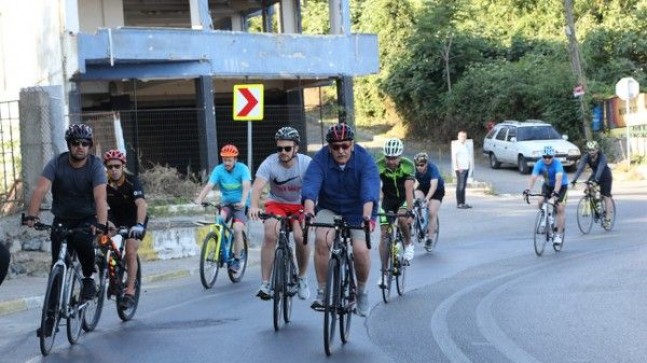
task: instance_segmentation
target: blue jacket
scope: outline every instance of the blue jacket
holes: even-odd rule
[[[362,221],[363,204],[372,201],[373,205],[372,218],[376,218],[378,209],[380,180],[378,169],[371,155],[360,145],[355,144],[351,157],[343,170],[339,166],[332,157],[328,146],[324,146],[320,151],[315,154],[306,172],[302,188],[302,200],[311,200],[317,202],[317,210],[327,209],[341,216],[350,224],[359,225]]]

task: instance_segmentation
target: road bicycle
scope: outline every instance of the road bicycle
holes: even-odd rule
[[[135,291],[132,304],[127,306],[124,300],[128,277],[127,261],[125,253],[129,230],[126,226],[121,226],[116,229],[114,236],[104,235],[100,237],[95,249],[95,271],[95,281],[97,293],[93,299],[89,301],[84,315],[83,328],[86,332],[92,331],[96,328],[101,316],[105,298],[109,300],[114,296],[118,315],[122,321],[128,321],[133,318],[137,309],[141,292],[141,264],[139,256],[137,256],[137,270],[135,280]]]
[[[228,275],[231,282],[236,283],[240,281],[244,275],[247,266],[248,252],[248,239],[245,231],[242,232],[243,236],[243,247],[238,258],[238,269],[233,271],[232,267],[236,262],[233,246],[234,239],[233,220],[231,214],[226,222],[220,214],[223,208],[228,207],[233,210],[233,206],[225,206],[206,202],[202,202],[203,207],[214,207],[217,211],[214,223],[206,222],[195,222],[201,225],[206,225],[210,226],[210,230],[203,242],[201,250],[200,267],[200,276],[201,282],[205,289],[210,289],[215,284],[218,274],[220,268],[227,264],[228,268]]]
[[[425,243],[424,247],[427,252],[431,252],[438,243],[440,226],[438,215],[436,215],[436,228],[435,233],[431,236],[428,235],[429,211],[427,202],[422,199],[415,199],[412,211],[414,214],[414,222],[412,226],[412,235],[415,236],[418,243]],[[431,244],[427,245],[426,243],[428,236],[431,240]]]
[[[525,202],[529,204],[529,197],[534,196],[540,197],[544,199],[541,207],[537,212],[535,223],[533,226],[533,231],[534,249],[537,256],[541,256],[544,252],[546,243],[551,243],[555,251],[558,252],[562,250],[564,242],[565,236],[562,236],[562,243],[555,243],[554,239],[557,232],[556,222],[557,210],[557,206],[555,202],[552,202],[550,198],[543,194],[535,194],[529,193],[524,195]]]
[[[291,319],[292,307],[292,300],[298,289],[298,272],[295,262],[293,249],[289,239],[290,231],[291,227],[289,222],[300,219],[300,215],[294,214],[287,216],[282,216],[260,213],[259,217],[263,220],[274,218],[280,222],[279,233],[274,255],[274,261],[272,269],[270,290],[272,291],[273,303],[273,323],[275,331],[278,331],[283,323],[289,323]]]
[[[339,322],[340,339],[344,345],[349,339],[352,316],[356,309],[357,286],[352,248],[351,229],[365,230],[367,247],[370,248],[370,231],[368,223],[363,226],[352,226],[340,217],[335,217],[332,223],[311,223],[310,218],[306,218],[304,234],[304,243],[307,243],[309,227],[333,228],[335,234],[333,240],[328,265],[326,284],[324,294],[323,308],[316,310],[324,312],[323,334],[324,338],[324,349],[327,356],[331,355],[337,322]]]
[[[611,196],[611,210],[607,210],[607,204],[600,193],[600,185],[592,181],[582,181],[581,183],[586,184],[584,194],[580,199],[578,203],[577,214],[577,221],[580,231],[584,234],[588,234],[591,230],[593,223],[599,223],[602,228],[607,231],[611,231],[615,225],[616,215],[616,206],[615,201]]]
[[[384,254],[381,258],[382,263],[381,274],[382,278],[380,286],[382,293],[383,301],[387,304],[390,300],[392,283],[394,279],[398,295],[403,296],[405,289],[406,268],[410,263],[403,258],[404,244],[404,239],[399,226],[398,221],[398,217],[409,217],[409,213],[395,213],[391,211],[383,213],[378,213],[378,217],[382,218],[386,218],[386,235],[384,241]]]
[[[67,238],[72,236],[76,233],[91,233],[90,227],[67,228],[60,224],[50,225],[39,222],[35,222],[33,226],[36,230],[51,230],[53,234],[62,238],[58,257],[49,274],[42,310],[40,327],[37,332],[40,342],[40,349],[43,356],[47,356],[51,352],[61,319],[67,319],[66,330],[69,344],[77,344],[82,331],[82,323],[86,303],[81,296],[82,277],[80,264],[76,252],[68,249]],[[21,220],[21,225],[26,225],[28,218],[23,214]]]

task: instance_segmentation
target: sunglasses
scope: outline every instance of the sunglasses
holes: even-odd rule
[[[91,145],[91,142],[79,140],[74,140],[70,142],[71,145],[76,147],[80,146],[87,147]]]
[[[547,159],[551,159],[554,157],[551,155],[544,155],[543,158]]]
[[[421,163],[423,164],[418,164],[415,166],[420,167],[424,167],[428,164]]]
[[[351,143],[340,143],[338,144],[330,144],[330,148],[333,150],[338,151],[338,152],[344,150],[344,151],[349,149],[351,147]]]
[[[292,146],[287,146],[281,147],[283,146],[277,146],[276,149],[278,153],[280,153],[284,151],[287,152],[291,152],[293,148]]]
[[[106,165],[106,168],[109,170],[115,169],[119,169],[123,166],[120,164],[113,164],[109,165]]]

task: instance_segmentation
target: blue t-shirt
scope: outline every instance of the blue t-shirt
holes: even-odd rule
[[[244,164],[237,161],[231,171],[227,171],[224,166],[224,164],[220,164],[214,168],[209,178],[209,182],[219,187],[221,194],[221,204],[234,204],[241,201],[244,181],[251,181],[251,174],[249,168]],[[249,196],[245,204],[249,205]]]
[[[425,190],[429,190],[431,184],[431,180],[436,179],[438,180],[437,189],[438,190],[444,189],[444,179],[441,177],[440,172],[436,165],[430,162],[429,161],[425,172],[423,173],[416,170],[415,177],[419,184],[419,188]]]
[[[543,175],[545,184],[551,187],[555,187],[556,177],[557,173],[562,173],[562,186],[568,185],[568,180],[567,175],[564,171],[562,163],[554,157],[552,163],[547,165],[543,160],[538,161],[534,166],[532,173],[533,176],[539,176],[539,173]]]

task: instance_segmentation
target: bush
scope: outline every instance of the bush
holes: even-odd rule
[[[143,184],[147,199],[150,205],[173,204],[182,204],[191,202],[202,187],[196,177],[189,172],[185,175],[178,172],[177,168],[156,164],[152,168],[144,170],[139,176]]]

